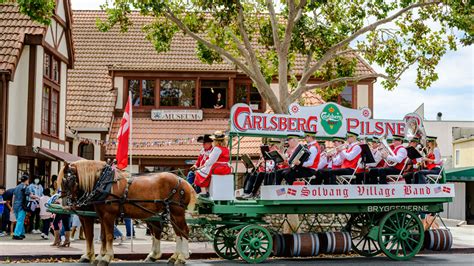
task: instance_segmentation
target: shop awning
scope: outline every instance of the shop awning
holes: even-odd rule
[[[469,182],[469,181],[473,182],[474,180],[474,167],[463,167],[461,168],[453,168],[445,171],[446,176],[446,180],[449,182]]]
[[[50,158],[56,160],[68,162],[74,162],[79,160],[83,160],[84,158],[68,153],[60,151],[48,149],[46,148],[38,148],[38,153],[42,155]]]

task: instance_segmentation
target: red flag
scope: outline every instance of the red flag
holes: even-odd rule
[[[117,138],[118,144],[116,156],[117,162],[117,168],[121,169],[125,169],[128,165],[128,149],[129,145],[130,125],[130,97],[129,97],[125,108],[120,128],[119,127]]]

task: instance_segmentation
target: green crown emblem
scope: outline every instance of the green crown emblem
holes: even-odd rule
[[[343,117],[342,114],[339,109],[335,104],[329,103],[331,104],[327,104],[320,114],[321,122],[322,127],[323,127],[327,134],[332,135],[336,134],[339,130],[342,125],[342,121]]]

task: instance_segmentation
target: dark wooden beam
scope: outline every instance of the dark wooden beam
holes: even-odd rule
[[[30,48],[29,67],[28,78],[28,82],[27,115],[27,121],[26,144],[28,146],[33,146],[33,138],[35,119],[34,113],[35,111],[35,92],[36,70],[36,66],[37,46],[31,44]]]

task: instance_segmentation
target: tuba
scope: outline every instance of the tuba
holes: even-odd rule
[[[388,154],[391,156],[396,156],[392,149],[390,147],[387,141],[386,136],[387,135],[385,135],[380,138],[379,137],[379,142],[381,145],[379,148],[380,151]],[[397,162],[393,162],[389,160],[385,159],[384,158],[385,163],[390,166],[394,166],[398,163]]]
[[[421,148],[426,147],[426,134],[423,123],[423,120],[418,114],[414,113],[409,113],[411,114],[407,114],[404,118],[405,126],[405,138],[409,141],[417,136],[420,140],[421,145],[422,144]]]

